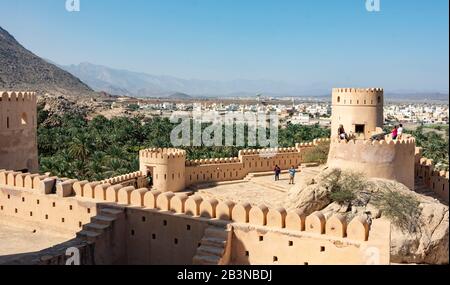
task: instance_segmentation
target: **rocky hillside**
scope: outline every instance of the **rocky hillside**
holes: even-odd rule
[[[394,181],[379,179],[367,179],[361,174],[342,171],[338,169],[325,169],[315,177],[305,177],[294,187],[289,192],[289,202],[285,205],[289,210],[300,209],[307,215],[320,210],[328,217],[336,213],[343,215],[349,222],[355,215],[365,215],[369,221],[376,219],[388,219],[391,223],[391,263],[431,264],[449,264],[449,206],[434,197],[411,191],[404,185]]]
[[[11,35],[5,30],[0,27],[0,89],[7,90],[32,90],[42,94],[49,93],[56,95],[89,95],[93,93],[93,90],[76,77],[52,64],[48,63],[25,48]]]

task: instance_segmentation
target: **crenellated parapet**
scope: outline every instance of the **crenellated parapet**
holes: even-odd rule
[[[14,102],[30,102],[35,103],[37,99],[37,96],[35,92],[26,92],[28,91],[23,92],[7,91],[1,91],[0,89],[0,104],[2,104]]]
[[[375,93],[373,94],[384,92],[384,89],[382,88],[333,88],[332,91],[334,93],[351,93],[355,94],[368,93]]]
[[[443,200],[447,203],[449,202],[449,171],[435,170],[434,160],[422,157],[422,148],[416,148],[415,178],[418,182],[422,182],[427,188],[431,190],[435,193]]]
[[[414,188],[414,178],[415,150],[416,143],[414,138],[410,137],[406,137],[398,140],[393,140],[386,136],[386,140],[377,141],[365,140],[345,140],[333,139],[331,142],[328,160],[328,166],[332,168],[339,168],[356,172],[364,173],[367,177],[380,178],[398,181],[413,190]]]
[[[155,160],[166,161],[170,159],[185,159],[186,157],[186,151],[180,149],[170,148],[150,148],[152,149],[147,149],[141,150],[139,155],[141,159],[146,160]]]
[[[165,249],[157,255],[166,258],[167,247],[181,242],[188,251],[182,259],[185,264],[194,254],[201,238],[203,247],[208,247],[207,228],[216,226],[218,230],[228,223],[227,229],[235,232],[241,242],[248,244],[253,255],[256,251],[252,236],[246,236],[246,232],[252,235],[259,235],[260,243],[267,234],[269,244],[278,245],[285,240],[290,240],[288,247],[294,242],[327,246],[327,250],[337,244],[344,250],[330,250],[329,254],[334,258],[341,256],[347,258],[351,254],[351,258],[348,263],[364,263],[364,253],[358,250],[375,246],[380,249],[389,248],[389,241],[379,242],[379,236],[387,233],[371,227],[366,218],[358,217],[349,220],[339,215],[327,217],[319,211],[308,215],[299,210],[288,211],[283,208],[272,209],[264,205],[253,206],[247,203],[240,204],[183,193],[165,192],[118,184],[114,185],[102,182],[81,181],[42,175],[0,170],[0,215],[16,218],[58,229],[77,232],[77,238],[95,243],[95,255],[104,255],[110,252],[110,246],[102,246],[124,241],[133,257],[150,258],[155,255],[154,250],[150,256],[144,251],[133,251],[132,248],[146,248],[137,240],[144,238],[145,244],[153,243]],[[246,254],[240,248],[233,248],[229,262],[240,263],[239,256]],[[302,258],[313,258],[315,253],[304,253],[300,259],[296,255],[291,264],[300,264]],[[286,262],[291,255],[282,250],[275,253]],[[273,253],[264,251],[261,256],[251,262],[258,263]],[[170,227],[178,230],[166,236],[164,227]],[[224,240],[230,242],[234,237],[229,233]],[[181,235],[183,228],[187,235]]]
[[[186,166],[189,167],[204,165],[222,164],[233,163],[239,163],[241,162],[239,158],[238,157],[235,157],[231,158],[220,158],[204,159],[190,160],[186,161]]]
[[[189,216],[194,218],[211,219],[213,220],[218,219],[230,222],[248,224],[255,226],[275,228],[321,235],[326,235],[339,238],[346,238],[361,241],[367,241],[369,238],[369,226],[366,219],[356,218],[347,224],[346,220],[339,216],[334,216],[327,219],[322,213],[317,212],[307,216],[298,211],[287,211],[283,208],[271,209],[263,205],[255,206],[251,206],[248,204],[236,204],[230,201],[219,201],[215,199],[205,199],[197,195],[191,196],[171,192],[151,191],[145,188],[137,189],[131,186],[125,187],[120,185],[103,187],[102,195],[95,195],[96,202],[104,202],[115,203],[124,206],[138,207],[166,212],[170,214],[180,214]],[[92,186],[86,183],[80,196],[87,198],[92,198],[91,193],[88,189]],[[97,185],[97,189],[101,186]]]
[[[349,140],[349,141],[338,139],[333,139],[332,142],[333,144],[352,145],[368,145],[377,146],[396,145],[415,146],[416,142],[415,138],[411,137],[407,137],[402,139],[393,140],[386,136],[385,140]]]
[[[12,220],[28,223],[41,227],[55,229],[55,230],[73,233],[81,229],[82,225],[89,222],[91,217],[96,214],[96,201],[92,200],[80,200],[75,191],[77,184],[80,183],[78,180],[66,178],[60,178],[47,174],[43,175],[17,172],[13,171],[0,170],[0,216],[4,216],[8,217]]]
[[[114,177],[113,177],[100,181],[100,184],[107,184],[114,185],[118,184],[130,186],[135,185],[133,186],[142,187],[148,186],[146,184],[146,180],[145,175],[141,171],[137,171],[137,172],[130,173]]]

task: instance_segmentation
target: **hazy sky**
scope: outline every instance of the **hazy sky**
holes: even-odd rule
[[[0,0],[0,25],[11,33],[26,47],[38,55],[62,64],[86,62],[159,75],[169,75],[184,78],[223,80],[238,79],[264,79],[281,80],[304,85],[330,84],[336,86],[379,86],[394,90],[427,90],[448,91],[449,65],[449,0],[381,0],[381,11],[369,13],[366,9],[365,0],[144,0],[81,0],[81,12],[68,13],[65,8],[66,0]]]

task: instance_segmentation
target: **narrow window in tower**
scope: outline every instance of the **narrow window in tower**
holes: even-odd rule
[[[338,96],[337,101],[339,104],[341,100],[340,96]]]
[[[26,113],[22,113],[21,120],[21,124],[23,125],[27,125],[28,123],[27,117]]]
[[[7,126],[5,127],[9,128],[10,127],[9,118],[8,116],[6,119],[6,124]]]

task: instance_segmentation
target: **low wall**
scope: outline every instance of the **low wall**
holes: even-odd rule
[[[108,184],[115,185],[120,184],[124,186],[133,186],[137,188],[140,188],[147,187],[147,182],[146,178],[142,172],[140,171],[136,171],[138,172],[135,172],[110,178],[100,181],[101,184]]]
[[[63,199],[55,194],[42,194],[33,189],[14,187],[0,184],[0,215],[6,218],[11,217],[23,220],[25,222],[29,222],[41,225],[56,231],[66,232],[74,234],[81,229],[84,224],[89,223],[91,218],[97,214],[96,202],[77,199],[73,197]]]

